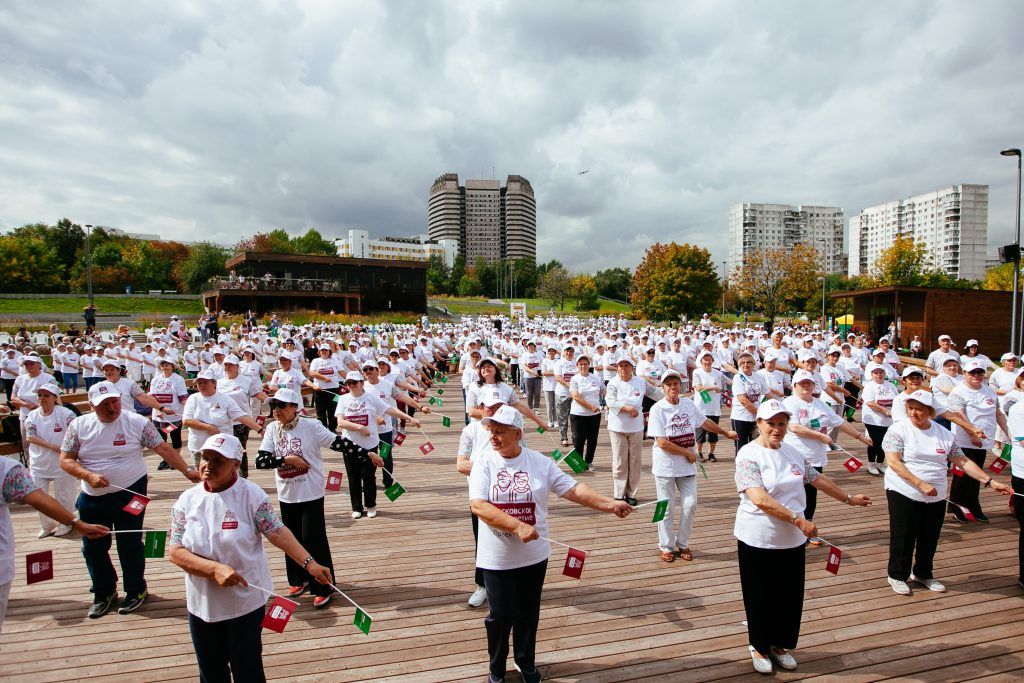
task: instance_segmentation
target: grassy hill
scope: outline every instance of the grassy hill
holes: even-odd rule
[[[94,300],[98,313],[142,313],[188,315],[198,316],[204,312],[200,299],[166,299],[144,296],[125,296],[112,298],[98,298]],[[87,297],[79,298],[48,298],[0,299],[0,314],[12,314],[80,313],[88,303]]]

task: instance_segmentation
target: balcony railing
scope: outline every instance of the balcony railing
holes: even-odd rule
[[[335,280],[300,278],[265,278],[230,277],[226,278],[212,278],[207,282],[206,290],[266,291],[271,292],[310,292],[347,293],[361,291],[362,287],[356,284],[347,284],[341,281]]]

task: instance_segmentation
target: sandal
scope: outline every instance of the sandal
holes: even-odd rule
[[[687,548],[677,548],[677,553],[680,559],[687,561],[692,561],[693,557],[691,550]]]
[[[659,554],[661,560],[665,562],[675,562],[675,555],[671,552],[665,551],[661,551]]]

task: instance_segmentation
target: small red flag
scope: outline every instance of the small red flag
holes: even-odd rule
[[[343,477],[343,473],[338,471],[331,471],[328,473],[325,490],[336,492],[340,490]]]
[[[143,512],[150,501],[148,497],[139,494],[135,494],[131,500],[124,506],[123,511],[127,512],[133,515],[138,516]]]
[[[406,434],[400,431],[396,431],[393,438],[393,446],[401,446],[404,442],[406,438]]]
[[[266,420],[266,416],[260,415],[255,420],[257,424],[261,427],[265,424]]]
[[[961,467],[957,465],[952,465],[952,472],[955,476],[960,477],[964,477],[965,471]]]
[[[162,429],[163,432],[168,435],[175,431],[179,427],[173,423],[168,422]]]
[[[53,579],[53,557],[52,550],[47,550],[26,555],[26,572],[27,584],[31,584],[39,582]]]
[[[427,441],[418,448],[425,455],[430,453],[435,449],[431,442]]]
[[[976,518],[970,510],[966,507],[961,505],[956,505],[961,511],[966,519],[969,521],[976,521]]]
[[[829,547],[829,553],[826,566],[826,570],[835,575],[837,575],[839,570],[842,554],[841,550],[833,546]]]
[[[563,574],[572,578],[580,579],[584,566],[586,554],[584,551],[569,547],[563,571]]]
[[[1007,465],[1007,461],[997,458],[989,465],[988,469],[996,474],[1000,474],[1004,470]]]
[[[269,604],[265,617],[261,625],[262,627],[279,633],[283,632],[292,614],[297,607],[298,603],[279,596],[276,596]]]
[[[851,456],[846,462],[845,460],[844,467],[850,472],[855,472],[864,464],[855,457]]]

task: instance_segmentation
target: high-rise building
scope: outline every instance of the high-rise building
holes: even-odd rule
[[[349,230],[347,238],[335,238],[334,243],[339,257],[396,260],[429,261],[432,256],[440,256],[447,266],[451,267],[458,252],[458,243],[454,240],[443,239],[439,241],[429,240],[425,234],[412,237],[370,237],[367,230]]]
[[[728,217],[729,271],[734,271],[741,266],[746,255],[763,249],[790,249],[801,243],[816,248],[824,259],[828,273],[845,272],[844,233],[844,218],[843,209],[839,207],[753,203],[739,203],[730,208]]]
[[[850,219],[850,246],[848,273],[852,276],[869,274],[879,256],[898,237],[912,237],[916,243],[923,245],[931,266],[957,278],[975,280],[982,279],[985,274],[987,238],[988,185],[961,184],[901,200],[892,201],[864,209]]]
[[[467,180],[465,185],[460,185],[457,173],[445,173],[437,178],[430,189],[428,201],[428,234],[431,241],[456,240],[459,246],[459,252],[471,264],[481,257],[491,262],[503,259],[536,258],[536,205],[533,189],[528,180],[519,175],[508,175],[504,187],[496,180]]]

